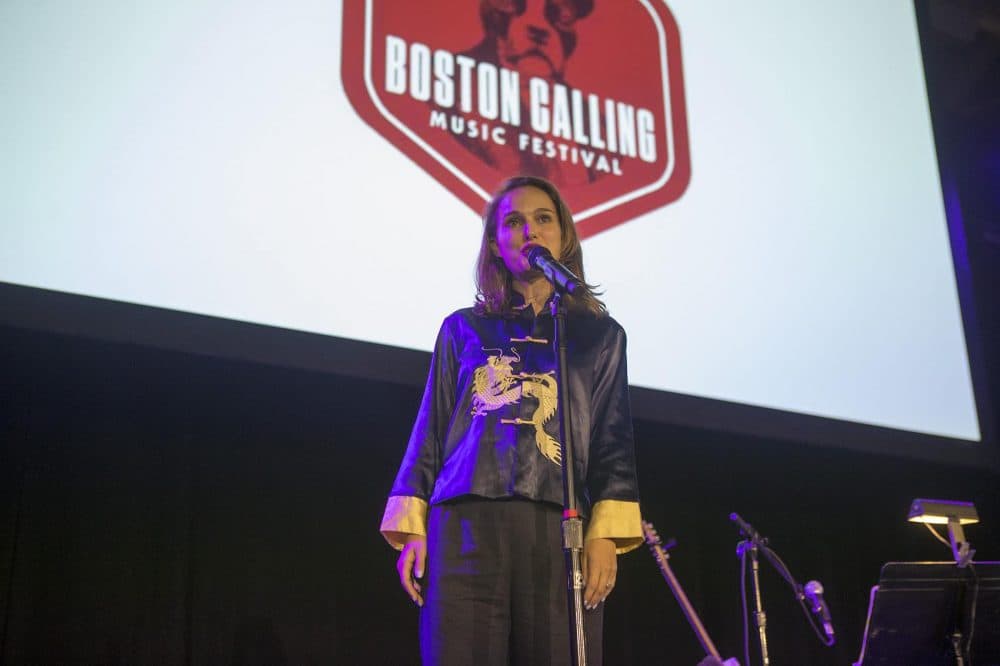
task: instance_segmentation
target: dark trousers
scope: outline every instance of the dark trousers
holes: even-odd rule
[[[553,505],[517,499],[511,500],[464,500],[431,507],[428,523],[428,551],[424,606],[420,612],[420,647],[424,666],[491,666],[566,665],[571,664],[565,562],[561,541],[561,508]],[[593,611],[584,611],[588,665],[601,665],[603,604]]]

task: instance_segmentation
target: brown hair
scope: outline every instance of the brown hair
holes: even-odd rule
[[[560,261],[584,282],[584,288],[564,298],[568,310],[602,316],[607,313],[606,305],[595,296],[595,287],[585,283],[581,244],[569,209],[554,185],[543,178],[522,175],[511,178],[501,184],[487,204],[483,214],[483,234],[476,269],[476,286],[475,311],[479,314],[508,315],[512,314],[513,283],[511,274],[502,260],[494,254],[491,243],[495,241],[497,225],[496,213],[501,199],[512,190],[523,187],[533,187],[543,191],[550,197],[555,205],[562,234],[562,245],[560,249]]]

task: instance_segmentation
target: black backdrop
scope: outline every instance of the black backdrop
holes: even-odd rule
[[[0,606],[3,610],[2,661],[13,664],[209,664],[416,663],[416,612],[395,581],[394,555],[376,531],[380,513],[419,400],[419,388],[5,327],[0,330],[0,365],[4,370],[0,508]],[[948,560],[948,550],[904,517],[912,497],[971,499],[978,506],[983,525],[966,528],[982,559],[1000,559],[998,479],[993,472],[712,433],[637,421],[643,510],[665,536],[678,537],[671,562],[721,651],[743,661],[736,534],[726,516],[736,509],[764,533],[800,580],[822,580],[840,637],[836,648],[826,649],[813,637],[784,583],[765,565],[762,582],[774,664],[845,664],[857,657],[869,589],[886,560]],[[701,657],[698,645],[647,551],[622,556],[618,588],[608,603],[606,663],[695,664]]]

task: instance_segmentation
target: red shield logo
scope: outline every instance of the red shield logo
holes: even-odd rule
[[[690,169],[679,30],[663,0],[344,0],[342,78],[349,99],[363,120],[478,213],[501,180],[520,173],[541,176],[553,181],[572,205],[579,235],[585,238],[678,200],[689,183]]]

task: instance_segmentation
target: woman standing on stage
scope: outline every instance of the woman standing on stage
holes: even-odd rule
[[[458,310],[445,320],[438,335],[423,400],[380,526],[385,539],[400,551],[397,568],[403,589],[420,608],[420,646],[424,664],[486,665],[570,663],[566,578],[561,538],[562,476],[557,407],[559,391],[568,390],[580,510],[587,520],[583,556],[585,624],[588,664],[600,664],[603,602],[614,588],[618,555],[642,543],[632,427],[628,397],[624,331],[587,286],[562,299],[567,308],[569,387],[557,386],[552,342],[555,323],[548,307],[554,287],[525,259],[528,248],[542,246],[583,280],[582,250],[570,213],[555,187],[544,179],[522,176],[505,181],[486,207],[477,271],[477,294],[474,307]]]

